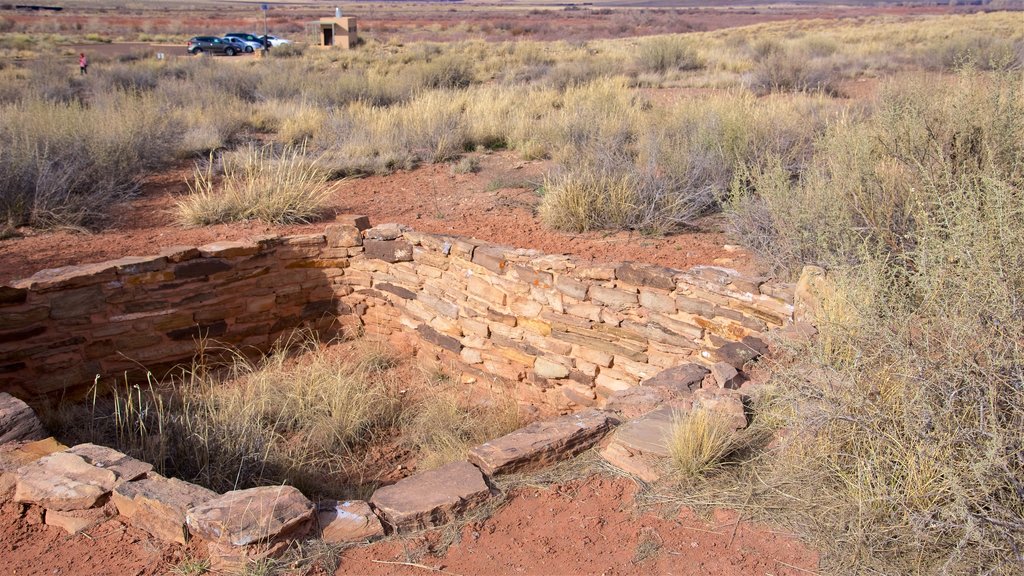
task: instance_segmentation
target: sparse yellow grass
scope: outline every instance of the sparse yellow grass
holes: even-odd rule
[[[71,441],[94,441],[113,446],[153,464],[162,473],[194,481],[220,491],[287,482],[310,495],[341,498],[366,497],[395,462],[376,460],[404,447],[413,454],[419,469],[433,468],[464,457],[471,446],[514,430],[520,424],[516,401],[501,396],[486,404],[445,383],[417,375],[410,380],[408,367],[373,343],[353,342],[344,352],[324,346],[307,336],[282,344],[266,357],[253,360],[234,350],[207,347],[190,367],[160,383],[117,385],[108,397],[94,396],[92,406],[62,405],[48,415],[49,425]]]
[[[276,223],[309,222],[319,217],[330,195],[329,175],[316,158],[307,157],[304,146],[287,146],[277,153],[269,146],[259,147],[251,144],[242,149],[226,153],[220,157],[224,174],[218,177],[213,174],[213,157],[204,169],[197,167],[193,181],[189,182],[189,194],[176,204],[178,219],[185,225],[194,226],[236,221],[257,220]]]
[[[687,478],[704,475],[722,465],[726,457],[738,448],[739,443],[737,434],[728,423],[714,413],[706,410],[696,410],[686,414],[677,415],[674,419],[668,444],[670,455],[675,471]]]

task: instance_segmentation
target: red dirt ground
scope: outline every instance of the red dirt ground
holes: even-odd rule
[[[819,557],[791,536],[739,520],[734,512],[716,512],[710,525],[686,511],[676,518],[663,518],[650,513],[637,515],[632,504],[636,486],[627,479],[595,476],[546,489],[525,488],[518,491],[505,506],[487,520],[464,527],[460,541],[440,557],[422,553],[438,540],[436,533],[391,540],[346,551],[337,574],[423,576],[426,567],[448,574],[468,575],[475,574],[600,574],[609,576],[634,574],[741,575],[766,574],[780,575],[814,572]],[[641,545],[658,548],[644,560]],[[417,568],[400,563],[421,564]]]
[[[145,533],[127,525],[116,517],[82,534],[70,536],[62,529],[44,524],[40,508],[6,502],[0,508],[0,572],[12,576],[47,575],[144,576],[166,574],[168,567],[178,563],[185,555],[185,547],[163,544],[154,540]]]
[[[338,182],[328,212],[367,214],[373,224],[400,222],[421,231],[460,235],[512,246],[537,249],[547,253],[564,253],[604,262],[635,260],[681,269],[698,264],[719,264],[750,272],[757,268],[750,254],[732,246],[726,235],[716,231],[716,221],[708,220],[699,231],[663,237],[649,237],[633,233],[561,233],[544,228],[534,213],[540,198],[533,190],[533,185],[541,182],[548,165],[544,162],[522,162],[510,153],[479,154],[481,172],[454,176],[447,164],[429,165],[411,171]],[[23,230],[23,236],[0,240],[0,283],[31,275],[40,269],[102,261],[130,255],[148,255],[172,245],[199,245],[217,240],[242,239],[272,232],[284,234],[320,232],[329,220],[309,225],[274,227],[255,222],[187,229],[175,224],[172,212],[176,199],[188,192],[184,181],[191,173],[190,166],[182,166],[153,176],[143,187],[141,195],[114,214],[107,229],[93,234],[72,231],[38,232]]]
[[[480,574],[599,574],[620,576],[631,574],[693,574],[735,576],[757,574],[790,575],[815,571],[819,557],[792,536],[740,520],[734,512],[717,511],[709,523],[684,510],[677,518],[663,518],[651,513],[637,514],[632,504],[636,486],[628,479],[594,476],[549,488],[520,488],[498,512],[484,521],[468,525],[461,531],[461,541],[437,557],[429,551],[441,539],[438,530],[346,550],[336,574],[419,576],[431,572],[466,576]],[[114,518],[81,534],[69,537],[63,530],[42,524],[40,509],[7,502],[0,507],[0,567],[11,576],[53,575],[144,576],[168,573],[185,558],[205,558],[205,546],[196,540],[187,547],[164,544]]]

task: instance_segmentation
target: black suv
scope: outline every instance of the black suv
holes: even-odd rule
[[[266,47],[262,37],[249,33],[229,33],[224,35],[225,38],[232,38],[230,37],[238,38],[247,42],[252,42],[257,44],[262,47]]]
[[[196,55],[200,55],[204,53],[223,54],[229,56],[234,56],[239,52],[239,48],[221,38],[213,36],[196,36],[189,40],[187,50],[189,54]]]

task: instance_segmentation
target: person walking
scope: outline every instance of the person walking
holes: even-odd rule
[[[88,61],[84,53],[80,53],[79,61],[80,71],[80,75],[86,75],[87,73]]]

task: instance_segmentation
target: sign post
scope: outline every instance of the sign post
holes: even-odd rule
[[[265,3],[261,6],[263,12],[264,18],[264,25],[263,46],[263,52],[266,53],[269,49],[267,18],[267,13],[269,9],[269,5]]]

